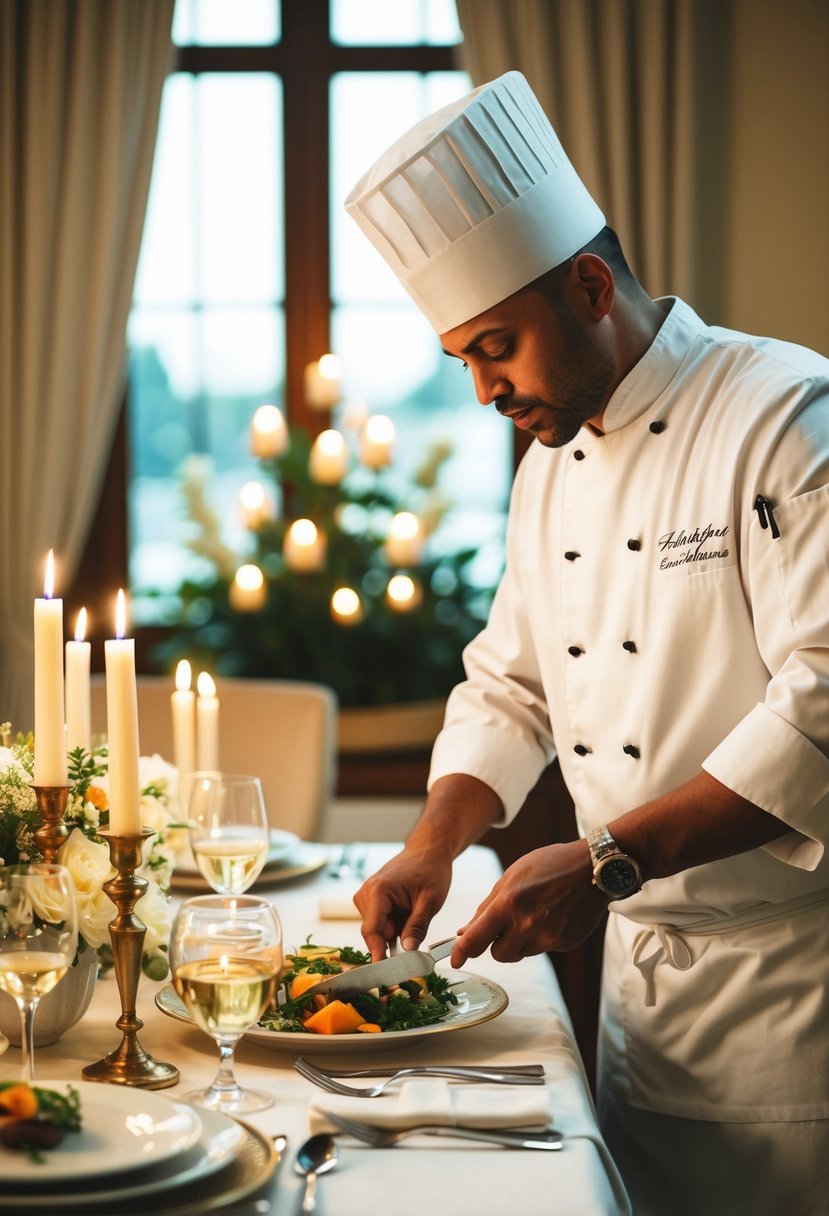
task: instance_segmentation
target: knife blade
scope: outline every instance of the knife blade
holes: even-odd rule
[[[362,965],[336,974],[321,976],[319,982],[307,989],[303,995],[310,993],[326,993],[348,990],[354,992],[366,992],[376,987],[388,986],[431,973],[439,960],[451,954],[456,939],[452,937],[435,943],[423,950],[405,951],[377,962]]]

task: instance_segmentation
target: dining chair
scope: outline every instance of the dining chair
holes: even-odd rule
[[[319,840],[324,832],[325,818],[335,787],[337,748],[337,700],[334,691],[325,685],[298,680],[216,678],[219,701],[219,766],[226,772],[249,772],[261,778],[270,825],[295,833],[305,840]],[[173,763],[171,695],[175,687],[172,676],[137,676],[140,753],[144,755],[158,754]],[[104,675],[94,674],[91,681],[91,717],[93,738],[106,735],[106,695]]]

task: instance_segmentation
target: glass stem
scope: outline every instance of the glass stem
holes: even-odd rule
[[[30,1085],[34,1082],[34,1020],[39,998],[21,1001],[19,1005],[21,1022],[21,1049],[23,1061],[23,1082]]]
[[[219,1051],[219,1069],[211,1086],[214,1091],[228,1092],[238,1090],[238,1083],[234,1075],[234,1053],[236,1041],[217,1040]]]

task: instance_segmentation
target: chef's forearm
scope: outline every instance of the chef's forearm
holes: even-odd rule
[[[417,851],[434,849],[443,853],[450,852],[452,857],[456,857],[469,845],[475,842],[495,823],[503,817],[503,808],[500,798],[488,785],[473,776],[459,773],[442,777],[433,784],[421,815],[406,839],[406,847]]]
[[[702,770],[697,776],[673,790],[609,823],[609,828],[618,845],[639,862],[645,879],[665,877],[697,865],[737,854],[766,844],[790,831],[786,823],[744,799]]]

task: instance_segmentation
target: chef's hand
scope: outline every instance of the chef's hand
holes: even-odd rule
[[[362,916],[361,932],[374,962],[386,957],[388,944],[399,936],[404,949],[417,949],[426,937],[429,924],[446,899],[452,876],[452,858],[444,849],[416,850],[406,848],[367,880],[354,896],[354,902]]]
[[[599,924],[608,904],[607,898],[592,885],[592,865],[585,840],[539,848],[521,857],[507,869],[469,922],[458,931],[458,940],[451,957],[452,967],[462,967],[468,958],[480,956],[490,945],[492,957],[498,961],[513,962],[527,956],[550,951],[567,951],[581,944]]]

